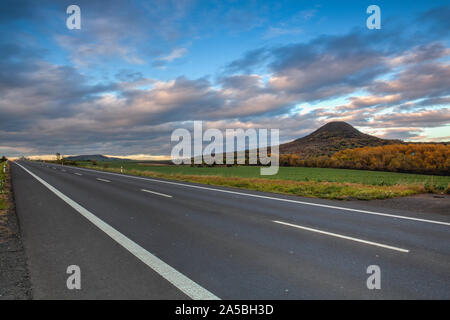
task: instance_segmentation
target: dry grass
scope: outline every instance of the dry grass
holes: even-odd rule
[[[11,231],[8,226],[8,209],[10,205],[9,203],[10,181],[3,172],[3,166],[4,162],[1,162],[0,165],[0,243],[5,242],[11,234]]]

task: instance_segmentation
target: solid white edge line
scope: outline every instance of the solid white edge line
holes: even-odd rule
[[[141,189],[141,191],[154,194],[166,197],[172,198],[172,196],[170,195],[165,194],[153,191],[152,191],[145,189]]]
[[[92,213],[62,193],[42,179],[21,165],[17,163],[16,164],[27,172],[51,191],[92,223],[101,230],[144,263],[164,278],[189,297],[195,300],[220,300],[220,298],[199,285],[145,249],[100,219]]]
[[[76,173],[73,174],[80,176],[82,176],[82,174],[74,172]]]
[[[352,212],[355,212],[373,215],[382,216],[399,219],[409,220],[428,223],[450,226],[449,222],[438,221],[418,218],[404,216],[384,213],[370,211],[364,210],[341,207],[329,205],[308,202],[297,200],[279,198],[267,196],[253,194],[234,191],[229,190],[225,190],[186,184],[175,182],[142,177],[115,173],[98,170],[95,170],[83,168],[75,168],[79,170],[84,170],[90,172],[97,172],[129,178],[131,178],[149,181],[169,184],[187,187],[200,189],[233,194],[241,195],[258,198],[280,201],[285,202],[301,204],[320,207]]]
[[[409,250],[400,248],[375,242],[365,240],[348,236],[343,235],[329,232],[307,227],[275,220],[272,221],[275,223],[280,224],[292,227],[309,231],[327,235],[336,237],[366,244],[380,247],[397,251],[407,253],[409,252]]]
[[[96,178],[96,180],[97,180],[109,183],[110,181],[111,183],[111,181],[104,179],[100,178]]]

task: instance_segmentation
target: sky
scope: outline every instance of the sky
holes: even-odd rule
[[[193,121],[203,121],[204,128],[279,128],[281,143],[304,136],[329,121],[346,121],[363,132],[385,138],[412,141],[450,141],[450,5],[448,1],[236,1],[187,1],[63,0],[47,1],[1,0],[0,5],[0,154],[8,157],[53,155],[96,154],[159,159],[169,156],[174,143],[169,138],[176,128],[193,129]],[[81,29],[68,29],[66,8],[74,3],[81,8]],[[381,29],[367,29],[367,6],[378,5],[381,11]]]

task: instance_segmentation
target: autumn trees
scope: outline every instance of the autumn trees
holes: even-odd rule
[[[450,175],[450,145],[440,144],[397,144],[395,145],[390,145],[371,147],[367,147],[341,150],[328,157],[328,156],[300,159],[297,155],[285,154],[280,156],[280,165],[291,166],[325,167],[374,170],[400,172],[408,172],[447,175]]]

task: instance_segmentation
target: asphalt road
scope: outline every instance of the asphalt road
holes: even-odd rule
[[[135,177],[64,166],[21,161],[11,165],[13,185],[17,209],[27,254],[34,299],[83,299],[109,298],[138,299],[414,299],[450,299],[450,220],[448,216],[383,209],[377,211],[361,202],[342,202],[310,199],[187,183]],[[66,285],[68,265],[78,265],[81,270],[81,290],[69,290]],[[369,290],[366,283],[368,277],[367,268],[372,265],[379,266],[381,273],[381,289]]]

